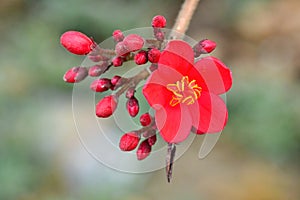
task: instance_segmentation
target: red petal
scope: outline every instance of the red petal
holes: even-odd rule
[[[232,77],[230,69],[225,66],[219,59],[212,57],[206,57],[202,59],[195,63],[195,67],[201,75],[207,87],[208,88],[201,88],[203,89],[215,94],[220,94],[224,93],[230,89],[232,85]]]
[[[192,115],[193,125],[196,129],[198,134],[209,133],[214,133],[219,132],[223,130],[227,122],[227,119],[228,115],[226,106],[223,100],[218,96],[214,94],[205,92],[202,92],[200,98],[198,99],[198,103],[195,103],[189,106],[190,112],[191,117]],[[198,112],[194,111],[198,110]]]
[[[169,42],[166,48],[161,55],[158,63],[159,65],[158,70],[161,70],[159,69],[167,66],[174,69],[183,75],[186,75],[190,68],[192,68],[194,63],[194,54],[192,49],[189,44],[183,41],[178,40],[174,40]]]
[[[178,105],[174,107],[168,105],[156,111],[155,117],[156,125],[160,133],[160,134],[166,142],[173,143],[178,143],[183,141],[187,138],[190,133],[192,125],[192,121],[187,107],[183,105]]]
[[[182,76],[182,75],[172,68],[168,67],[164,67],[159,70],[154,71],[150,76],[147,81],[143,89],[143,93],[145,97],[150,105],[152,107],[157,104],[163,106],[171,101],[173,93],[169,91],[166,87],[168,84],[173,83],[179,80],[181,80]]]

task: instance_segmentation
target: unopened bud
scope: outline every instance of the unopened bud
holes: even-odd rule
[[[127,110],[129,114],[131,117],[135,117],[138,114],[139,110],[139,105],[138,101],[135,97],[131,97],[133,98],[128,99],[126,106],[127,106]]]
[[[138,52],[134,57],[134,60],[137,65],[141,65],[145,64],[148,60],[147,56],[147,52],[142,50],[143,51]]]
[[[155,134],[151,136],[147,139],[150,146],[152,146],[156,143],[157,139],[156,134]]]
[[[121,57],[115,57],[112,61],[113,66],[117,67],[122,66],[123,62],[123,58]]]
[[[107,68],[108,67],[108,63],[106,62],[102,62],[101,64],[95,65],[91,67],[90,67],[88,72],[89,76],[94,77],[100,76]]]
[[[93,91],[98,92],[102,92],[106,91],[111,88],[112,84],[111,85],[111,80],[107,78],[100,78],[102,79],[95,80],[91,83],[90,87]]]
[[[160,56],[161,53],[160,50],[156,49],[157,48],[153,48],[149,50],[148,53],[148,60],[152,63],[158,63]]]
[[[76,31],[67,31],[62,35],[60,39],[60,43],[70,52],[74,54],[81,55],[85,55],[89,53],[90,53],[93,48],[94,44],[93,40],[84,34],[80,32]]]
[[[135,92],[135,88],[131,87],[133,88],[129,88],[126,92],[126,98],[130,99],[130,98],[134,97]]]
[[[150,125],[151,122],[151,120],[152,122],[151,117],[149,113],[145,113],[141,115],[140,118],[140,122],[142,126],[146,126]]]
[[[84,67],[74,67],[70,69],[64,74],[63,79],[66,82],[73,83],[82,81],[88,74],[88,72],[86,68]]]
[[[122,136],[119,143],[119,146],[122,151],[130,151],[134,150],[137,146],[140,140],[140,137],[135,134],[137,133],[133,132],[129,132],[131,133],[127,133]]]
[[[149,155],[151,151],[151,146],[149,144],[147,139],[145,140],[141,143],[140,144],[136,152],[137,158],[138,160],[142,160],[146,158],[148,155],[149,157]]]
[[[124,36],[121,30],[115,30],[112,35],[114,40],[117,42],[119,42],[123,41],[124,37]]]
[[[206,54],[212,52],[216,47],[216,43],[214,41],[206,39],[202,40],[193,47],[194,52],[195,56],[196,57],[200,56],[202,54]]]
[[[117,100],[115,96],[111,95],[109,96],[107,96],[100,100],[96,106],[96,115],[101,118],[106,118],[111,116],[115,110],[117,106]]]
[[[166,18],[164,16],[158,15],[154,17],[153,16],[152,23],[152,27],[157,28],[164,28],[166,25]]]

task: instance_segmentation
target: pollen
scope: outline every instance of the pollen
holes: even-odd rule
[[[170,104],[171,106],[175,106],[180,103],[184,103],[188,105],[190,105],[196,102],[196,101],[201,95],[202,88],[200,87],[196,84],[196,80],[189,81],[189,77],[188,76],[184,76],[183,78],[175,83],[169,84],[167,85],[167,89],[173,93],[172,100],[171,98]]]

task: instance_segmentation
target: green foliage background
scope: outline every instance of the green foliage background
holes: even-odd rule
[[[109,169],[97,163],[82,147],[75,133],[71,104],[72,86],[61,81],[63,74],[70,67],[80,64],[84,58],[68,54],[59,44],[59,37],[66,30],[78,30],[94,37],[96,41],[100,42],[109,37],[114,29],[126,30],[138,27],[149,26],[153,16],[157,14],[165,15],[171,28],[182,1],[168,0],[164,1],[126,0],[101,1],[57,0],[1,0],[0,5],[0,120],[0,199],[16,199],[27,200],[44,199],[48,200],[57,199],[65,200],[74,199],[134,199],[141,200],[166,198],[181,199],[299,199],[300,194],[296,187],[299,183],[300,127],[300,61],[298,56],[300,52],[299,23],[299,1],[287,0],[284,4],[280,1],[218,0],[201,0],[187,34],[197,40],[208,38],[216,41],[220,45],[213,55],[219,57],[233,70],[234,84],[232,89],[228,94],[229,122],[213,153],[206,160],[197,160],[197,154],[200,143],[196,141],[186,155],[175,164],[174,183],[167,185],[163,170],[148,174],[138,175],[124,174]]]

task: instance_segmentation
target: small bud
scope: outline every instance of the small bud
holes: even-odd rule
[[[106,118],[111,116],[115,110],[117,106],[117,100],[115,96],[111,95],[109,96],[107,96],[100,100],[96,106],[96,115],[101,118]]]
[[[121,30],[115,30],[112,35],[114,40],[117,42],[119,42],[123,41],[124,37],[123,32],[122,34]]]
[[[94,77],[100,76],[107,68],[108,67],[108,63],[106,62],[102,62],[101,64],[95,65],[91,67],[90,67],[88,72],[89,76]]]
[[[84,34],[80,32],[76,31],[67,31],[62,35],[60,39],[60,43],[70,52],[74,54],[81,55],[85,55],[91,52],[92,48],[93,48],[94,44],[93,40]]]
[[[146,126],[150,125],[151,121],[151,117],[149,113],[145,113],[141,115],[140,118],[140,122],[142,126]]]
[[[142,50],[143,51],[138,52],[134,57],[134,60],[137,65],[141,65],[145,64],[148,60],[147,56],[147,52]]]
[[[130,98],[134,97],[135,92],[135,88],[129,88],[126,92],[126,98],[130,99]]]
[[[145,140],[141,143],[140,144],[136,152],[137,158],[138,160],[142,160],[146,158],[148,155],[149,157],[149,155],[151,151],[151,146],[149,144],[147,139]]]
[[[115,51],[117,56],[124,56],[129,53],[130,53],[130,52],[129,48],[128,50],[125,44],[123,43],[125,42],[118,42],[115,47]]]
[[[158,15],[154,17],[153,16],[152,23],[152,27],[157,28],[164,28],[166,25],[166,18],[164,16]]]
[[[153,135],[147,139],[150,146],[152,146],[156,143],[157,139],[156,134]]]
[[[139,50],[143,47],[144,43],[144,39],[140,36],[136,34],[131,34],[127,36],[126,36],[123,41],[127,49],[131,52]]]
[[[138,114],[139,110],[139,105],[138,100],[134,97],[130,98],[127,102],[126,107],[127,105],[127,110],[131,117],[135,117]]]
[[[196,57],[200,56],[202,54],[206,54],[212,52],[216,47],[216,43],[213,41],[207,39],[203,39],[205,40],[202,40],[193,47],[194,52],[195,56]]]
[[[112,87],[111,85],[111,90],[115,90],[116,89],[122,85],[126,79],[121,77],[121,76],[116,75],[111,79],[111,83]]]
[[[119,146],[122,151],[130,151],[134,150],[137,146],[140,140],[140,137],[135,134],[137,133],[133,132],[129,132],[131,133],[127,133],[122,136],[119,143]]]
[[[123,58],[121,57],[115,57],[112,61],[113,66],[117,67],[122,66],[123,62]]]
[[[84,67],[74,67],[70,69],[64,74],[63,79],[66,82],[73,83],[77,82],[75,83],[82,81],[88,74],[88,72],[86,68]]]
[[[106,91],[111,88],[112,84],[111,85],[111,80],[107,78],[100,78],[102,79],[95,80],[91,83],[90,87],[93,91],[98,92],[102,92]]]
[[[152,63],[158,63],[160,56],[161,52],[157,49],[155,48],[153,48],[149,50],[148,53],[148,60]]]
[[[115,86],[116,84],[117,86],[117,84],[122,77],[117,75],[115,75],[111,80],[111,84]]]

